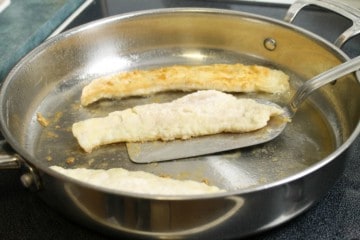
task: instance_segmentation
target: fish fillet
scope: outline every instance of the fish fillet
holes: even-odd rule
[[[186,195],[199,194],[223,192],[225,191],[215,186],[211,186],[204,183],[198,182],[191,180],[178,180],[170,178],[160,177],[153,174],[141,171],[131,171],[121,168],[115,168],[106,170],[100,169],[87,169],[83,168],[67,169],[57,166],[51,166],[50,168],[60,173],[72,178],[97,186],[103,187],[108,189],[124,191],[147,194],[176,195]]]
[[[289,77],[284,72],[261,66],[253,65],[249,66],[240,64],[216,64],[212,65],[192,66],[176,66],[166,67],[150,70],[136,70],[103,77],[94,80],[84,87],[81,96],[81,105],[86,106],[100,99],[104,99],[121,98],[131,96],[148,95],[158,92],[176,90],[188,91],[212,89],[227,92],[257,92],[280,93],[287,91],[289,88]]]
[[[259,103],[250,99],[238,99],[232,95],[214,90],[204,90],[190,94],[167,103],[155,103],[133,107],[125,110],[112,112],[108,116],[100,118],[93,118],[78,122],[73,124],[72,129],[73,134],[77,139],[79,144],[86,152],[90,152],[97,146],[119,142],[139,142],[157,140],[162,140],[167,141],[177,139],[187,139],[193,137],[224,132],[247,132],[259,129],[267,125],[268,120],[273,116],[282,114],[283,110],[279,108]]]

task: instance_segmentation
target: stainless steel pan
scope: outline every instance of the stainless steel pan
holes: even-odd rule
[[[267,144],[222,154],[156,164],[134,164],[128,158],[124,144],[117,144],[101,148],[88,155],[81,151],[69,130],[73,122],[85,118],[103,115],[110,111],[153,101],[167,101],[184,93],[166,93],[144,98],[131,98],[120,101],[103,101],[88,108],[79,108],[79,98],[82,87],[92,79],[104,74],[137,68],[149,68],[174,64],[202,64],[239,62],[264,65],[281,69],[290,74],[292,88],[296,89],[303,81],[347,60],[347,56],[336,46],[311,33],[290,24],[264,17],[239,12],[214,9],[185,9],[159,10],[131,13],[93,22],[50,39],[26,56],[9,74],[1,88],[0,107],[2,133],[16,153],[6,157],[5,163],[23,166],[24,174],[21,181],[36,191],[47,203],[78,222],[108,234],[129,235],[135,237],[170,238],[224,238],[241,237],[274,227],[303,212],[324,195],[342,172],[345,163],[338,158],[350,145],[360,133],[360,84],[355,74],[349,75],[326,87],[312,96],[306,104],[302,106],[297,115],[281,137]],[[205,181],[226,189],[226,193],[196,196],[159,196],[109,190],[70,179],[49,169],[52,164],[69,168],[82,167],[107,169],[119,166],[131,170],[141,170],[182,179]],[[287,102],[289,96],[256,94],[280,104]],[[50,122],[45,128],[36,120],[39,113]]]

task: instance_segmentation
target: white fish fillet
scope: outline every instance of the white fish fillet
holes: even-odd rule
[[[94,80],[84,87],[81,96],[81,105],[86,106],[100,99],[107,98],[121,98],[131,96],[147,95],[159,92],[175,90],[188,91],[212,89],[227,92],[257,92],[282,93],[289,90],[289,76],[282,71],[255,65],[231,64],[214,64],[212,65],[190,66],[173,66],[147,70],[137,70],[125,72],[99,78]]]
[[[259,103],[250,99],[238,99],[232,95],[213,90],[206,90],[193,93],[168,103],[156,103],[138,106],[121,111],[112,112],[108,116],[100,118],[93,118],[78,122],[73,124],[72,129],[73,134],[77,139],[80,145],[86,152],[90,152],[97,146],[119,142],[137,142],[157,140],[162,140],[167,141],[177,139],[187,139],[192,137],[219,133],[224,132],[247,132],[259,129],[266,126],[271,116],[279,115],[283,113],[283,109]]]
[[[141,171],[129,171],[122,168],[115,168],[107,170],[78,168],[74,169],[67,169],[57,166],[51,166],[50,168],[58,172],[67,176],[93,185],[110,189],[146,194],[177,195],[187,195],[211,193],[223,192],[225,191],[215,186],[210,186],[204,183],[188,180],[179,180],[162,177],[149,173]]]

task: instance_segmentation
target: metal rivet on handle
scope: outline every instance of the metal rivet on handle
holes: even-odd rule
[[[41,185],[40,178],[36,170],[32,167],[25,161],[19,156],[18,156],[21,161],[21,168],[22,174],[20,178],[22,185],[32,191],[37,191],[41,189]]]
[[[31,185],[34,183],[34,179],[33,177],[30,173],[27,173],[23,174],[20,178],[21,181],[24,186],[28,188],[32,186]]]
[[[263,43],[265,48],[270,51],[274,51],[276,49],[277,45],[277,43],[275,39],[271,38],[266,38]]]

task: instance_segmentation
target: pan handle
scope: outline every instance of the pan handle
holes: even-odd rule
[[[346,0],[348,1],[343,0],[339,1],[340,0],[296,0],[290,7],[287,12],[284,18],[284,21],[291,23],[295,18],[301,9],[309,5],[314,5],[328,9],[333,11],[347,18],[352,21],[353,25],[346,30],[335,40],[334,45],[340,48],[351,38],[359,34],[360,34],[360,0]]]
[[[21,173],[20,180],[21,182],[24,186],[32,191],[38,191],[42,187],[41,183],[40,178],[36,170],[32,167],[17,154],[13,151],[9,144],[4,140],[0,140],[0,170],[13,169],[18,169]]]
[[[9,149],[11,149],[5,140],[1,140],[3,141],[0,141],[0,170],[3,169],[20,169],[21,166],[21,162],[19,158],[14,152]]]
[[[21,165],[18,158],[16,156],[4,155],[0,155],[0,169],[19,169]]]

